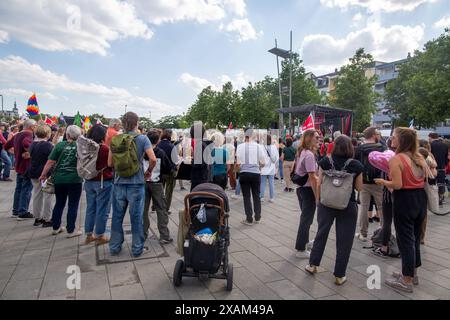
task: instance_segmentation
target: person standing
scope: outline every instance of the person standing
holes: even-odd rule
[[[318,229],[310,255],[309,265],[304,269],[311,274],[317,273],[317,268],[320,264],[329,234],[331,227],[335,222],[336,228],[336,260],[334,272],[335,282],[338,286],[346,282],[346,271],[352,247],[357,223],[358,213],[355,190],[361,190],[362,186],[362,173],[364,169],[363,165],[358,161],[353,159],[354,155],[354,149],[350,138],[341,134],[335,141],[331,157],[324,157],[319,163],[320,168],[317,189],[318,198],[320,199],[320,187],[324,171],[332,169],[341,170],[345,167],[345,171],[354,175],[352,193],[347,208],[340,210],[330,208],[319,203],[317,211]]]
[[[375,183],[375,179],[381,178],[381,170],[374,167],[369,163],[368,158],[369,154],[374,151],[383,152],[385,151],[385,147],[379,143],[378,139],[379,133],[377,127],[369,127],[364,130],[365,143],[358,147],[355,152],[355,159],[360,161],[364,165],[363,182],[363,186],[360,192],[360,209],[359,213],[360,225],[360,232],[356,234],[357,238],[361,241],[366,242],[368,234],[369,218],[368,213],[372,195],[374,199],[377,211],[377,216],[380,217],[382,213],[382,209],[383,187]]]
[[[218,185],[224,190],[225,190],[228,182],[228,178],[227,173],[229,171],[230,165],[228,164],[229,158],[229,154],[227,150],[223,147],[224,137],[220,132],[217,132],[212,136],[214,147],[211,153],[212,161],[212,171],[213,183]]]
[[[29,149],[31,160],[31,164],[27,172],[28,177],[31,179],[33,187],[33,214],[35,217],[35,221],[34,226],[51,227],[52,225],[51,217],[52,213],[52,203],[53,195],[45,192],[39,179],[53,149],[53,145],[48,140],[51,134],[51,131],[48,125],[41,125],[35,128],[35,132],[36,140],[31,145]]]
[[[265,165],[265,159],[264,155],[265,151],[262,146],[256,143],[255,140],[256,135],[253,129],[247,129],[245,132],[245,142],[239,145],[236,152],[237,160],[237,164],[239,171],[239,183],[242,190],[244,201],[244,206],[246,217],[241,223],[252,226],[253,222],[260,223],[261,219],[261,202],[260,197],[261,175],[260,168]],[[253,208],[252,207],[251,198],[253,198]],[[253,215],[253,210],[254,208],[254,218]]]
[[[191,186],[190,191],[192,191],[197,185],[208,182],[208,164],[209,160],[203,156],[210,156],[205,154],[205,150],[207,146],[205,141],[202,140],[205,135],[206,130],[201,121],[196,121],[190,130],[191,143],[192,157],[191,182]]]
[[[110,151],[108,157],[108,166],[115,168],[115,177],[113,193],[113,201],[112,205],[113,209],[111,229],[111,237],[109,243],[110,253],[113,255],[118,255],[122,249],[122,245],[124,241],[123,220],[126,212],[129,206],[132,237],[132,243],[131,252],[134,257],[141,256],[144,250],[143,216],[145,195],[145,180],[144,176],[148,178],[156,164],[156,158],[152,146],[148,137],[138,134],[138,125],[139,117],[134,112],[127,112],[123,117],[122,121],[125,134],[121,134],[114,137],[111,142]],[[149,166],[144,175],[143,160],[144,154],[147,154],[149,161]],[[129,146],[125,151],[121,146],[124,144]]]
[[[395,129],[392,139],[392,147],[396,149],[396,155],[389,162],[389,168],[391,181],[380,179],[374,180],[378,184],[393,190],[393,211],[394,223],[402,264],[402,271],[393,273],[393,279],[388,279],[384,282],[389,286],[399,290],[411,293],[413,292],[413,284],[417,286],[419,282],[417,273],[418,269],[421,265],[420,242],[421,229],[427,209],[427,197],[424,188],[426,167],[427,165],[424,159],[418,152],[418,140],[416,131],[412,129],[399,127]]]
[[[66,136],[67,140],[59,143],[54,147],[51,153],[39,179],[41,183],[46,181],[50,169],[54,167],[53,175],[56,201],[52,215],[53,235],[56,235],[67,230],[67,237],[70,238],[79,236],[83,233],[79,230],[76,230],[76,224],[77,216],[82,190],[82,178],[78,177],[77,166],[77,145],[76,141],[81,134],[81,129],[74,125],[70,125],[66,131]],[[67,220],[66,228],[61,227],[61,220],[68,199]]]
[[[284,190],[286,192],[292,192],[294,191],[292,182],[290,177],[290,173],[291,173],[293,169],[296,152],[296,150],[292,146],[293,142],[291,138],[287,138],[286,141],[286,146],[283,150],[282,152],[281,159],[283,162],[283,174],[285,178],[286,186]]]
[[[111,143],[112,138],[117,135],[118,135],[121,128],[121,121],[118,119],[113,118],[113,119],[110,120],[109,126],[106,133],[105,142],[104,144],[109,148]]]
[[[444,201],[445,189],[445,171],[446,167],[449,162],[448,151],[449,153],[449,147],[443,141],[439,140],[439,137],[437,133],[429,133],[429,139],[431,147],[431,151],[437,163],[437,169],[438,173],[437,177],[437,181],[439,188],[439,205],[443,205]]]
[[[85,245],[95,241],[97,245],[107,244],[109,240],[105,235],[106,226],[108,218],[112,192],[113,188],[113,173],[112,168],[108,166],[109,147],[105,143],[107,129],[102,125],[94,125],[87,133],[87,138],[92,140],[99,145],[96,164],[96,169],[99,173],[95,178],[85,181],[84,187],[86,195],[86,207],[85,230],[86,238]]]
[[[17,174],[12,215],[20,221],[23,219],[31,219],[35,217],[28,211],[31,198],[32,190],[33,187],[30,178],[25,174],[30,164],[29,148],[33,142],[34,136],[34,130],[36,126],[36,121],[31,119],[24,121],[23,127],[23,131],[16,134],[5,144],[4,148],[7,150],[14,147],[15,157],[15,169]]]
[[[177,150],[174,145],[171,141],[172,135],[172,130],[168,129],[163,129],[161,137],[161,141],[159,142],[158,147],[163,150],[169,159],[172,169],[169,174],[166,174],[163,178],[163,183],[165,190],[166,208],[170,215],[170,209],[172,201],[173,193],[176,184],[176,180],[173,174],[176,170],[176,165],[174,164],[178,162],[178,154]]]
[[[265,145],[262,146],[265,150],[264,159],[265,164],[261,171],[261,179],[260,196],[262,203],[264,200],[266,184],[267,180],[269,184],[269,202],[272,203],[274,202],[274,179],[276,167],[276,163],[278,160],[278,151],[275,145],[272,144],[272,138],[270,134],[267,134],[265,141]]]
[[[301,211],[300,221],[296,240],[295,249],[297,250],[296,257],[301,258],[309,258],[310,254],[309,250],[312,246],[312,242],[309,241],[309,235],[310,227],[313,222],[316,206],[318,178],[317,175],[318,167],[315,155],[318,149],[320,136],[315,129],[309,129],[303,133],[301,143],[297,153],[297,157],[295,167],[295,173],[300,176],[308,175],[308,180],[305,185],[298,187],[296,191]]]
[[[282,161],[283,150],[285,147],[284,143],[282,139],[283,138],[279,138],[278,150],[279,152],[279,159],[277,169],[278,175],[279,176],[274,179],[280,179],[280,183],[283,184],[284,180],[283,169],[283,159]]]
[[[1,181],[5,181],[10,182],[14,181],[10,178],[10,173],[12,162],[11,164],[11,160],[7,151],[4,147],[6,145],[7,141],[4,135],[5,126],[1,125],[3,126],[0,126],[0,160],[3,164],[3,174],[0,174],[0,182]],[[2,172],[1,166],[0,168],[0,173]]]

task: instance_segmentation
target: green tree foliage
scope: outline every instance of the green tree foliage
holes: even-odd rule
[[[436,126],[438,122],[450,117],[450,30],[446,28],[445,32],[436,39],[426,43],[423,51],[415,51],[414,56],[406,63],[401,66],[398,78],[388,83],[386,96],[389,106],[398,117],[401,124],[405,124],[413,119],[416,126],[423,127],[432,127]]]
[[[185,128],[186,126],[184,119],[184,115],[177,115],[173,116],[166,116],[160,119],[157,123],[153,125],[155,127],[164,129],[179,128]]]
[[[349,59],[350,64],[343,66],[340,70],[335,83],[335,88],[331,93],[329,100],[333,106],[353,110],[354,114],[353,128],[360,132],[370,125],[371,120],[371,116],[376,110],[376,95],[373,90],[376,80],[376,76],[366,77],[366,70],[373,62],[373,57],[369,54],[365,53],[363,48],[358,49],[353,57]]]

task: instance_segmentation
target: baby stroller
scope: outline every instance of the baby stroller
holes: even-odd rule
[[[227,195],[219,186],[209,183],[204,183],[194,188],[191,193],[184,198],[185,208],[184,218],[186,223],[189,227],[184,242],[183,252],[184,254],[184,260],[178,260],[175,266],[173,276],[173,282],[174,286],[180,286],[182,277],[197,277],[202,280],[210,278],[221,279],[227,279],[226,291],[231,291],[233,286],[233,265],[228,263],[228,249],[230,242],[230,238],[228,220],[229,204]]]

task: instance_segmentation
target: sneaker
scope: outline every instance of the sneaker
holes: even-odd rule
[[[65,228],[63,227],[58,228],[60,229],[54,230],[52,231],[52,235],[56,235],[65,231]]]
[[[419,285],[419,279],[417,275],[416,274],[413,278],[413,284],[415,285]],[[394,278],[398,278],[401,277],[401,273],[399,272],[393,272],[392,275]]]
[[[306,249],[309,251],[311,251],[313,246],[314,240],[312,240],[308,242],[306,246]]]
[[[286,186],[284,189],[284,192],[289,192],[289,190]]]
[[[305,267],[305,271],[306,271],[311,274],[313,275],[314,274],[318,272],[317,267],[318,266],[314,266],[309,264],[306,266]]]
[[[387,259],[389,257],[388,252],[383,251],[380,246],[379,248],[378,248],[374,249],[373,248],[372,253],[375,255],[382,258]]]
[[[45,228],[52,227],[52,221],[45,221],[42,223],[42,227]]]
[[[250,226],[253,225],[253,222],[250,222],[245,219],[241,221],[242,224]]]
[[[399,277],[394,279],[389,279],[385,280],[385,284],[395,289],[409,293],[413,293],[413,288],[412,284],[406,284],[404,281],[402,276]]]
[[[265,202],[265,199],[264,198],[260,198],[260,202],[263,203]]]
[[[161,239],[159,240],[160,244],[169,244],[173,242],[173,239],[171,238],[167,238],[169,239]]]
[[[293,188],[289,188],[289,192],[294,192],[294,189]]]
[[[347,280],[345,276],[343,277],[335,277],[335,284],[339,286],[343,285]]]
[[[148,247],[144,247],[141,253],[137,255],[133,255],[135,254],[131,255],[135,258],[136,258],[140,257],[145,254],[149,251],[149,248]]]
[[[304,251],[297,251],[296,256],[295,254],[296,258],[303,259],[309,259],[310,257],[310,252],[306,250]]]
[[[109,242],[109,238],[107,238],[107,237],[103,235],[99,237],[96,240],[96,245],[103,245],[108,243]]]
[[[184,187],[181,187],[180,190],[181,191],[183,191],[188,190]]]
[[[87,236],[84,243],[86,245],[90,244],[92,242],[96,241],[97,239],[94,235],[90,234],[88,235]]]
[[[273,199],[269,199],[269,203],[274,203],[276,201]]]
[[[26,219],[33,219],[34,217],[35,216],[30,213],[28,211],[27,213],[23,215],[19,215],[17,218],[17,221],[24,221]]]
[[[68,233],[67,236],[67,238],[72,238],[77,237],[82,235],[82,231],[78,230],[74,230],[72,233]]]
[[[42,219],[35,219],[35,221],[33,225],[34,226],[41,226],[39,225],[43,224],[44,220]]]
[[[374,217],[373,216],[373,220],[378,223],[382,222],[381,221],[380,217],[376,217],[378,216]]]
[[[234,194],[230,196],[232,197],[230,198],[235,199],[239,199],[240,196],[235,194]]]
[[[262,223],[262,219],[261,218],[258,220],[255,219],[254,221],[254,224],[261,224]]]
[[[359,233],[360,234],[356,234],[356,238],[361,241],[363,242],[367,242],[368,238],[367,240],[367,236],[365,236]]]
[[[170,215],[173,213],[171,211],[167,211],[167,214]]]
[[[16,218],[17,220],[18,214],[16,213],[12,213],[10,217],[12,218]]]
[[[373,223],[374,222],[374,218],[372,217],[370,217],[369,219],[368,217],[369,223]]]

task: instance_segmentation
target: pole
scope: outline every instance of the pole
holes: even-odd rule
[[[4,110],[3,101],[3,95],[0,95],[2,100],[2,114],[4,114]]]
[[[290,72],[290,76],[289,95],[289,108],[293,107],[292,106],[292,30],[290,33],[290,50],[289,54],[290,58],[289,64]],[[291,118],[292,114],[290,112],[289,115],[289,132],[291,133],[292,122]]]
[[[277,62],[277,69],[279,88],[280,108],[282,112],[283,106],[282,98],[281,85],[280,73],[279,62],[279,58],[277,54],[276,58]],[[279,116],[279,126],[280,130],[284,130],[284,114],[281,112],[280,111]],[[275,46],[277,49],[277,39],[275,39]]]
[[[125,105],[125,115],[127,111],[127,105]]]

